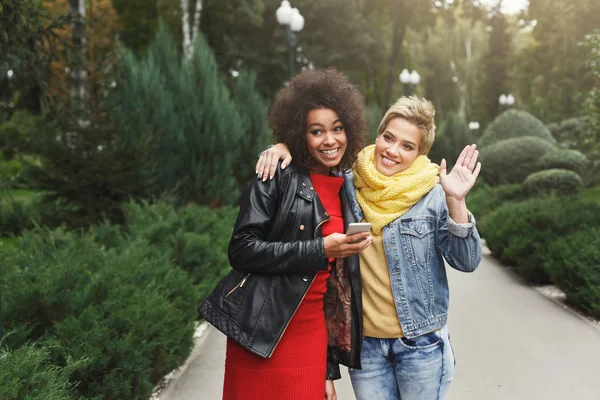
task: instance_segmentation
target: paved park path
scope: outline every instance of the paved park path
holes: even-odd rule
[[[478,270],[473,274],[463,274],[449,269],[451,304],[449,327],[457,361],[455,377],[450,389],[449,400],[600,400],[600,327],[583,320],[526,285],[489,256],[485,256]],[[171,384],[160,400],[220,400],[223,382],[224,348],[224,336],[214,329],[210,329],[198,354],[180,378]],[[336,384],[338,400],[355,400],[348,377],[344,370],[344,378]]]

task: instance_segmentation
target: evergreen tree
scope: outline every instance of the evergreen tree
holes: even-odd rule
[[[240,118],[242,129],[242,134],[237,144],[240,152],[236,162],[235,172],[239,189],[243,191],[250,181],[256,176],[252,166],[256,161],[258,153],[265,149],[268,144],[271,131],[269,127],[267,118],[268,106],[265,101],[256,89],[256,74],[243,71],[236,80],[233,92],[234,99],[236,103]]]
[[[166,190],[175,191],[180,201],[187,202],[192,201],[204,204],[230,203],[238,199],[238,193],[233,162],[240,155],[242,128],[236,106],[224,81],[219,74],[214,55],[201,34],[197,39],[192,58],[183,60],[173,37],[165,26],[160,25],[154,42],[149,46],[146,56],[139,61],[131,51],[125,51],[120,69],[122,79],[116,88],[122,101],[119,111],[122,115],[137,119],[149,116],[152,134],[159,136],[159,150],[157,154],[157,162],[162,187]]]

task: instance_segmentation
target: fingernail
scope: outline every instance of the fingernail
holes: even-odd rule
[[[272,180],[274,176],[272,174],[270,177],[270,180]]]
[[[267,178],[266,175],[262,180],[264,183],[267,179]]]
[[[284,164],[282,164],[281,168],[282,170],[286,168],[286,165]]]

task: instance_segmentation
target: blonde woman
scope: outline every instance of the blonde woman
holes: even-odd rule
[[[454,357],[446,325],[449,301],[449,291],[444,261],[459,271],[473,272],[481,261],[481,241],[472,215],[467,208],[465,197],[473,186],[481,169],[475,144],[465,147],[451,172],[447,173],[444,159],[439,167],[426,157],[435,139],[434,107],[429,101],[416,97],[402,97],[387,111],[379,127],[376,143],[362,150],[345,185],[356,219],[372,223],[373,242],[360,255],[363,314],[363,339],[361,353],[362,369],[349,369],[357,400],[423,400],[444,399],[454,372]],[[257,171],[268,174],[267,161],[283,158],[286,163],[291,159],[284,146],[278,145],[265,152],[257,165]]]

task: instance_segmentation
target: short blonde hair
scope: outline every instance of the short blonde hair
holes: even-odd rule
[[[402,118],[418,127],[422,135],[419,150],[419,154],[428,154],[433,144],[435,137],[435,109],[432,103],[426,99],[415,96],[409,97],[401,97],[388,109],[381,122],[378,129],[378,136],[384,132],[389,122],[395,118]]]

